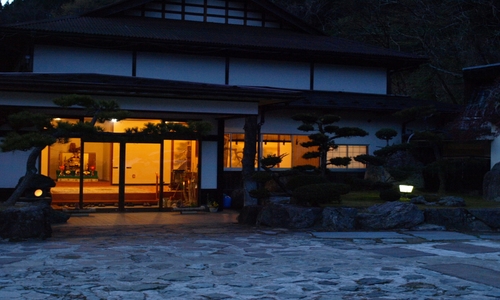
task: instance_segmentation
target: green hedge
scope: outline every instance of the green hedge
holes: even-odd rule
[[[400,193],[397,189],[393,188],[389,189],[381,190],[380,193],[380,198],[385,201],[396,201],[400,199],[401,198],[401,194]]]
[[[297,176],[290,177],[287,182],[286,184],[286,188],[291,191],[293,191],[297,188],[304,186],[313,184],[328,183],[329,181],[324,176],[318,175],[295,175]]]

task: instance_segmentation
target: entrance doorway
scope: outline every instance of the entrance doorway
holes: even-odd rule
[[[79,139],[71,139],[68,144],[55,144],[44,151],[42,167],[42,173],[56,180],[56,186],[52,190],[53,205],[62,208],[80,207],[85,208],[94,208],[98,211],[170,210],[176,207],[198,206],[198,143],[194,140],[166,140],[159,142],[136,143],[132,142],[83,142]]]

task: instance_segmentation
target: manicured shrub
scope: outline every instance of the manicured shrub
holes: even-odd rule
[[[349,185],[351,187],[351,191],[364,191],[371,190],[373,187],[373,181],[367,179],[351,177],[352,178],[346,178],[345,183]]]
[[[254,198],[258,199],[258,204],[264,204],[271,194],[270,193],[267,189],[263,188],[259,188],[261,189],[257,189],[249,191],[249,195]]]
[[[376,181],[378,182],[374,182],[372,186],[372,189],[382,191],[382,190],[386,190],[394,188],[394,185],[392,183],[386,182]]]
[[[252,179],[259,183],[265,183],[270,180],[272,179],[272,175],[268,172],[259,171],[261,172],[256,172],[252,175]]]
[[[292,203],[303,206],[319,206],[335,202],[341,203],[340,196],[349,192],[350,188],[347,184],[333,183],[318,183],[316,184],[312,184],[299,187],[294,190],[292,196]]]
[[[399,191],[396,189],[393,188],[389,189],[385,189],[380,191],[380,198],[385,201],[396,201],[400,199],[401,195]]]
[[[259,188],[261,189],[257,189],[249,191],[250,196],[254,197],[255,198],[261,199],[262,198],[267,198],[270,196],[270,192],[267,189],[263,188]]]
[[[329,182],[324,176],[318,175],[295,175],[297,176],[290,177],[286,185],[286,188],[291,191],[294,191],[296,188],[308,185],[315,184],[323,183],[327,183]]]

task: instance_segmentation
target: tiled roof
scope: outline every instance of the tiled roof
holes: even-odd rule
[[[370,111],[375,112],[393,112],[412,107],[434,105],[438,111],[445,113],[457,112],[458,106],[431,101],[426,101],[402,96],[367,94],[340,92],[306,91],[259,87],[219,85],[134,77],[93,74],[51,74],[29,73],[0,73],[0,91],[46,92],[86,94],[92,95],[97,94],[117,96],[142,97],[157,97],[166,98],[218,100],[258,101],[263,105],[272,105],[279,110],[284,108],[302,110],[307,109],[330,110]]]
[[[72,17],[67,18],[7,25],[0,30],[21,31],[43,35],[58,36],[82,36],[103,39],[124,39],[138,43],[156,43],[186,45],[204,47],[214,47],[218,49],[248,51],[246,52],[285,53],[303,58],[314,57],[320,57],[338,60],[343,60],[347,63],[352,63],[356,60],[370,61],[372,65],[379,65],[383,66],[392,65],[396,68],[412,67],[422,63],[425,59],[419,56],[383,48],[372,46],[357,42],[339,38],[295,32],[290,30],[209,23],[193,22],[150,18],[131,17]]]
[[[299,91],[274,89],[272,88],[222,85],[198,83],[179,81],[122,76],[82,73],[76,74],[54,73],[19,73],[9,72],[0,74],[0,91],[65,93],[86,94],[96,94],[120,96],[173,98],[180,99],[229,100],[261,102],[265,104],[288,101],[302,97]]]

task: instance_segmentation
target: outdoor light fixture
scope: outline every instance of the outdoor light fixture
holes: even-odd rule
[[[43,194],[43,190],[41,189],[36,189],[34,192],[34,196],[37,197],[41,197]]]
[[[399,185],[399,191],[402,193],[408,194],[412,192],[414,187],[411,185]]]

